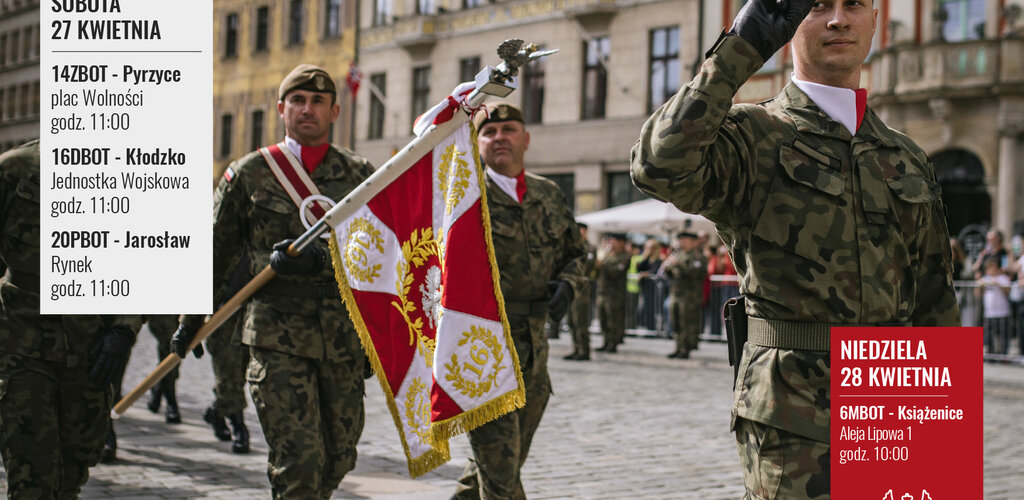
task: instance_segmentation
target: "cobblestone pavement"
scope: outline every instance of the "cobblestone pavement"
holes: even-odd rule
[[[522,474],[530,499],[734,499],[742,497],[741,479],[733,437],[728,431],[731,376],[724,344],[704,343],[691,360],[668,360],[663,357],[673,347],[668,339],[629,338],[618,355],[598,354],[588,363],[564,361],[560,357],[570,351],[568,339],[552,340],[550,368],[555,390]],[[139,402],[116,423],[120,445],[117,463],[96,466],[83,492],[83,499],[268,498],[269,488],[265,472],[267,451],[253,408],[246,409],[246,419],[253,436],[252,454],[232,455],[229,443],[218,442],[201,418],[202,409],[212,400],[212,374],[208,357],[198,360],[187,358],[178,391],[184,423],[170,426]],[[333,499],[430,500],[448,498],[470,452],[464,435],[451,440],[452,461],[418,480],[409,480],[398,438],[375,378],[367,384],[367,424],[360,443],[358,467],[346,477]],[[1016,499],[1024,483],[1024,366],[985,365],[985,499]],[[156,365],[155,340],[144,330],[140,337],[124,383],[126,392]]]

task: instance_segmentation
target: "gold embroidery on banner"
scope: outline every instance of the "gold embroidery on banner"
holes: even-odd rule
[[[430,427],[431,403],[427,387],[419,378],[415,378],[410,386],[406,395],[405,408],[405,415],[407,419],[407,425],[411,432],[420,438],[421,443],[429,445],[432,441]]]
[[[379,271],[382,264],[370,265],[367,253],[372,245],[380,254],[384,254],[383,239],[380,230],[376,229],[366,218],[355,218],[349,226],[348,231],[348,238],[346,242],[344,260],[346,272],[355,280],[369,283],[373,283],[374,279],[380,277]]]
[[[481,327],[471,326],[470,332],[462,332],[463,338],[459,340],[458,345],[462,346],[472,342],[470,353],[471,362],[467,361],[460,364],[458,357],[453,352],[450,362],[445,364],[447,371],[445,379],[452,382],[454,387],[467,397],[476,398],[488,393],[496,383],[496,379],[501,370],[507,368],[501,364],[504,356],[500,339],[488,329]],[[469,380],[461,374],[463,368],[476,374],[477,381]],[[491,360],[494,368],[485,373]]]
[[[446,203],[446,214],[451,215],[453,209],[465,196],[466,189],[470,187],[469,181],[472,175],[471,171],[468,167],[468,163],[463,157],[467,152],[457,150],[457,145],[453,143],[446,148],[438,164],[438,178],[441,189],[444,194]],[[454,172],[451,171],[454,166]]]
[[[436,340],[429,338],[423,334],[423,317],[417,318],[413,321],[410,315],[416,311],[416,305],[407,299],[414,281],[413,266],[418,267],[424,265],[429,257],[438,255],[438,248],[437,243],[433,238],[432,228],[426,227],[419,230],[413,230],[409,240],[402,244],[402,254],[403,258],[396,267],[399,280],[395,285],[401,304],[392,300],[392,304],[404,318],[409,328],[410,338],[410,345],[417,344],[417,349],[424,358],[428,367],[432,366]]]

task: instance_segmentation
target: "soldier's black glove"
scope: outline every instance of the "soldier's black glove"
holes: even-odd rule
[[[574,292],[568,283],[562,280],[557,281],[550,281],[548,284],[548,289],[554,293],[548,303],[549,313],[550,318],[555,321],[560,321],[567,311],[574,297]]]
[[[170,349],[183,359],[187,356],[188,347],[193,340],[196,332],[184,324],[179,324],[178,328],[172,336],[170,343]],[[205,351],[201,342],[192,351],[196,358],[201,358]]]
[[[800,24],[810,11],[815,2],[810,0],[748,0],[737,16],[729,33],[736,34],[755,47],[764,61],[768,61],[774,53],[791,40]]]
[[[326,254],[318,245],[308,244],[297,257],[288,256],[287,249],[294,239],[288,239],[277,243],[273,246],[274,251],[270,260],[270,267],[279,275],[315,275],[322,270],[326,262]]]
[[[90,376],[94,383],[101,387],[107,387],[120,378],[125,370],[131,349],[134,343],[135,336],[131,330],[125,326],[115,325],[96,343],[91,352],[97,357],[90,372]]]

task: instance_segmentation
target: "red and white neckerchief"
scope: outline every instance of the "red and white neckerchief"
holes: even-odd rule
[[[525,170],[521,171],[517,177],[509,177],[499,173],[487,166],[486,171],[487,175],[492,179],[499,188],[517,202],[521,203],[526,191]]]
[[[293,152],[286,141],[259,149],[260,153],[266,161],[279,183],[297,207],[303,211],[302,215],[303,219],[311,224],[322,218],[331,207],[330,200],[319,193],[307,170]],[[317,164],[321,161],[326,153],[325,149]]]
[[[845,127],[852,135],[856,135],[866,113],[867,93],[865,89],[851,89],[828,86],[801,80],[793,75],[792,80],[796,86],[809,96],[828,116]]]

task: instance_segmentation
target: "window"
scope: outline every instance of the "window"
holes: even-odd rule
[[[0,35],[0,66],[5,65],[7,61],[7,53],[8,47],[7,43],[8,37],[6,33]]]
[[[575,199],[574,174],[570,173],[566,174],[543,174],[543,176],[554,182],[559,187],[566,199],[571,210],[575,212]]]
[[[610,54],[610,40],[608,36],[596,37],[584,43],[585,60],[584,65],[582,103],[581,119],[604,118],[605,110],[607,94],[607,70],[605,64]]]
[[[436,14],[436,9],[434,4],[434,0],[416,0],[415,4],[416,10],[416,14],[427,15],[432,15]]]
[[[6,119],[13,119],[15,116],[17,100],[17,87],[12,85],[7,88],[7,94]]]
[[[665,102],[672,95],[677,91],[680,85],[679,36],[679,27],[668,27],[650,31],[649,87],[649,94],[646,112],[651,113]]]
[[[18,60],[18,56],[19,40],[20,32],[16,30],[10,33],[10,43],[11,47],[10,54],[10,62],[15,64]]]
[[[30,94],[30,85],[27,83],[21,85],[20,92],[20,103],[19,116],[23,118],[29,116]]]
[[[482,69],[479,55],[475,57],[472,57],[460,59],[460,65],[459,82],[469,82],[474,81],[477,73]]]
[[[386,73],[377,73],[370,75],[370,104],[369,127],[367,135],[368,139],[379,139],[383,137],[383,127],[385,115],[385,105],[383,100],[386,90]]]
[[[4,99],[5,95],[5,89],[0,88],[0,123],[6,118],[5,113],[6,108]]]
[[[412,107],[412,113],[413,117],[417,117],[429,109],[430,77],[431,69],[429,65],[424,67],[415,68],[413,70]]]
[[[302,19],[303,9],[302,0],[291,0],[289,4],[288,37],[288,45],[300,44],[302,40]]]
[[[221,134],[220,157],[225,158],[231,155],[231,141],[233,118],[231,114],[224,114],[221,118]]]
[[[629,172],[615,172],[607,174],[607,207],[611,207],[618,206],[642,200],[647,199],[645,195],[635,187],[630,178]]]
[[[544,95],[544,59],[537,59],[530,62],[526,65],[522,74],[522,82],[521,86],[524,90],[523,95],[523,111],[525,124],[542,123],[542,115]],[[540,50],[544,50],[542,46]]]
[[[28,60],[32,59],[33,54],[32,53],[34,36],[33,35],[33,28],[31,26],[24,28],[23,38],[23,42],[22,50],[23,48],[22,59],[24,60]]]
[[[390,0],[374,0],[374,7],[372,21],[372,26],[383,26],[387,24],[391,15],[390,12]]]
[[[264,114],[263,110],[254,110],[251,114],[251,123],[250,150],[258,150],[263,144],[264,118]]]
[[[238,26],[239,22],[238,13],[230,13],[226,16],[225,23],[225,46],[224,57],[229,58],[237,56]]]
[[[256,52],[266,51],[268,47],[269,17],[269,6],[262,6],[257,9],[256,18],[255,46],[254,48]]]
[[[33,82],[32,91],[32,102],[31,106],[30,111],[34,116],[40,116],[40,81]]]
[[[946,41],[959,41],[979,39],[984,38],[985,22],[985,0],[940,0],[940,7],[945,11],[947,18],[943,26],[943,35]]]
[[[328,38],[337,37],[341,35],[341,0],[325,0],[324,36]]]
[[[463,8],[471,8],[478,7],[484,4],[484,0],[463,0]]]

